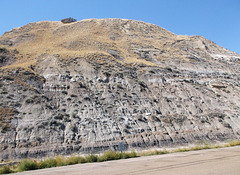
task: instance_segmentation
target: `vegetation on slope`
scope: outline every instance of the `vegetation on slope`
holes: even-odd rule
[[[0,174],[7,174],[16,172],[20,172],[39,169],[40,169],[63,166],[78,164],[97,162],[101,162],[113,160],[125,159],[144,156],[159,155],[172,153],[181,152],[193,151],[207,149],[211,149],[227,147],[236,146],[240,145],[240,140],[236,141],[232,141],[226,144],[222,145],[200,145],[192,147],[184,148],[179,148],[171,150],[164,150],[166,149],[159,151],[160,150],[141,152],[138,153],[134,152],[123,152],[107,151],[101,155],[96,155],[92,154],[84,157],[85,156],[75,156],[73,155],[69,157],[58,156],[55,158],[50,158],[43,160],[39,161],[30,159],[26,159],[22,160],[19,164],[12,166],[4,165],[6,166],[0,167]]]

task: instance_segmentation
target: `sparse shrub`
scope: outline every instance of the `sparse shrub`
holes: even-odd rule
[[[57,166],[57,162],[56,159],[52,158],[48,159],[47,159],[39,162],[38,164],[38,168],[41,169],[55,167]],[[60,164],[59,166],[61,166]]]
[[[78,158],[78,162],[81,163],[87,163],[87,161],[85,157],[83,157],[79,156]]]
[[[128,153],[128,157],[129,156],[128,158],[131,158],[137,157],[137,153],[134,151],[130,152],[132,153]]]
[[[101,161],[116,160],[121,159],[121,153],[113,151],[106,151],[103,155],[98,157],[98,161],[103,162]]]
[[[186,152],[190,150],[187,148],[179,148],[175,151],[178,152]]]
[[[48,168],[62,166],[69,165],[71,164],[68,164],[67,160],[62,156],[58,156],[55,158],[51,158],[44,160],[43,160],[39,162],[38,163],[38,169],[41,169]]]
[[[131,158],[138,157],[136,152],[132,151],[134,152],[128,153],[125,152],[121,153],[121,159],[126,159]]]
[[[76,22],[77,20],[73,18],[69,17],[69,18],[62,19],[61,22],[65,24],[68,23]]]
[[[98,157],[98,162],[113,160],[125,159],[137,157],[137,156],[136,152],[129,152],[131,153],[121,152],[123,153],[112,151],[106,151],[104,154]]]
[[[123,152],[122,154],[121,152],[121,159],[126,159],[130,158],[129,155],[129,153],[127,153]]]
[[[49,168],[49,167],[45,160],[41,161],[38,163],[38,168],[41,169]]]
[[[38,163],[37,162],[33,160],[25,159],[24,161],[23,159],[18,167],[19,172],[25,171],[38,169]]]
[[[231,141],[228,143],[230,147],[231,146],[236,146],[240,145],[240,140],[235,140],[237,141]]]
[[[163,151],[161,150],[162,151],[156,150],[152,151],[146,151],[138,153],[137,155],[141,157],[142,156],[147,156],[156,155],[167,154],[171,152],[164,150]]]
[[[71,156],[67,159],[66,164],[68,165],[72,165],[80,163],[79,162],[79,158],[76,156]]]
[[[166,154],[168,153],[168,151],[164,149],[165,150],[157,151],[156,152],[157,155]]]
[[[98,156],[96,155],[90,154],[92,155],[90,155],[86,157],[86,161],[90,163],[91,162],[97,162],[98,160]]]
[[[8,174],[13,172],[9,166],[4,166],[0,168],[0,174]]]
[[[50,167],[48,168],[52,167],[56,167],[57,166],[57,162],[56,159],[52,158],[45,160],[45,163]]]
[[[56,165],[58,166],[62,166],[66,165],[66,161],[64,157],[62,156],[58,156],[54,159],[56,159]]]

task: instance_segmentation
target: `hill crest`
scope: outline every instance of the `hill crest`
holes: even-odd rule
[[[158,26],[140,21],[121,19],[88,19],[68,24],[64,24],[60,22],[53,22],[47,21],[32,23],[26,25],[22,27],[16,28],[6,33],[0,37],[0,44],[1,44],[10,48],[15,48],[19,51],[18,60],[19,64],[27,63],[31,59],[31,63],[36,62],[38,57],[43,54],[58,54],[65,58],[84,56],[88,53],[99,53],[115,57],[115,58],[119,57],[119,61],[123,63],[137,63],[155,66],[159,65],[159,60],[167,60],[177,58],[180,60],[189,61],[189,57],[198,57],[215,58],[215,55],[226,55],[240,57],[236,53],[229,51],[202,37],[198,36],[188,36],[176,35]],[[149,59],[142,58],[143,57],[149,57]]]

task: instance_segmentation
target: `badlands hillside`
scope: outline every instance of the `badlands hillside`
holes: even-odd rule
[[[59,154],[68,155],[74,153],[95,153],[107,150],[117,150],[119,142],[124,142],[126,150],[141,149],[221,142],[240,138],[240,55],[217,45],[213,42],[199,36],[185,36],[177,35],[155,25],[138,21],[121,19],[89,19],[68,24],[47,21],[28,24],[22,27],[16,28],[0,36],[0,159],[4,160],[31,157],[53,156]]]

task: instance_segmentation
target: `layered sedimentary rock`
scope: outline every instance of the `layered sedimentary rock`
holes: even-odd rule
[[[126,150],[143,149],[157,147],[168,147],[202,143],[221,142],[240,138],[240,55],[221,47],[210,41],[200,36],[184,36],[176,35],[158,26],[138,21],[118,19],[90,19],[64,25],[60,22],[41,22],[29,24],[6,33],[0,37],[0,61],[1,65],[0,92],[0,158],[5,160],[16,158],[53,156],[58,154],[87,153],[94,153],[112,149],[117,151],[119,142],[124,142]]]

